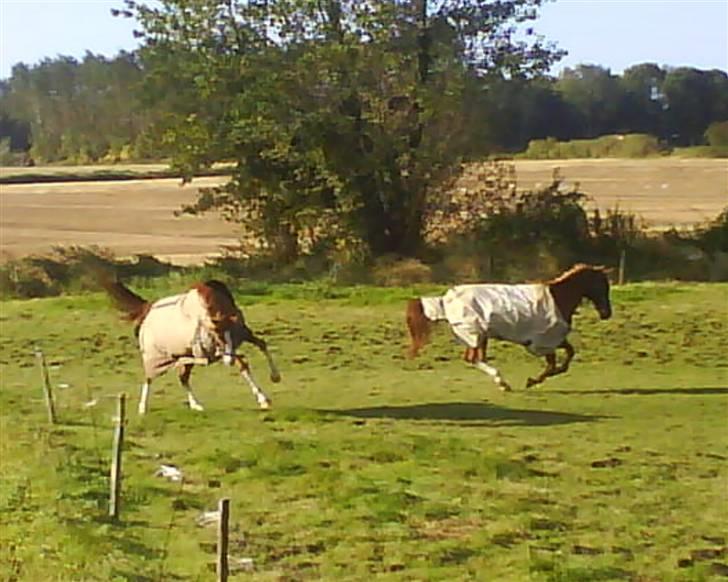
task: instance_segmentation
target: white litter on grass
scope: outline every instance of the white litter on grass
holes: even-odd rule
[[[172,481],[181,481],[183,477],[182,473],[175,465],[170,465],[162,464],[159,469],[155,472],[155,476],[159,476],[168,479]]]
[[[93,399],[84,403],[83,406],[85,408],[90,408],[95,407],[98,403],[98,399]]]
[[[246,572],[252,572],[254,569],[254,562],[252,558],[238,558],[230,557],[228,563],[229,561],[229,569],[231,573],[243,571]]]
[[[70,388],[70,384],[66,383],[60,383],[56,386],[61,389],[65,389]]]
[[[212,525],[218,523],[220,518],[220,512],[216,510],[211,511],[207,511],[202,513],[196,518],[196,522],[198,526],[202,527]]]

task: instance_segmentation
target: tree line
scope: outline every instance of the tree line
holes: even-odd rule
[[[80,61],[68,58],[49,59],[34,67],[16,66],[0,89],[0,119],[13,147],[27,147],[33,161],[120,159],[138,157],[165,157],[186,180],[216,162],[233,163],[229,182],[203,191],[186,212],[220,211],[278,260],[289,261],[300,254],[303,234],[310,251],[413,255],[425,248],[424,230],[433,194],[456,173],[462,161],[489,154],[523,150],[532,138],[583,138],[609,133],[648,132],[675,146],[702,143],[710,123],[728,119],[728,76],[723,72],[640,64],[617,76],[601,66],[581,65],[552,79],[547,73],[565,53],[527,27],[544,0],[369,0],[264,0],[167,0],[163,4],[126,0],[116,16],[135,19],[141,49],[109,59],[90,54]]]
[[[638,133],[654,136],[667,146],[688,146],[704,144],[709,140],[708,128],[712,125],[728,119],[728,75],[723,71],[662,67],[652,63],[641,63],[627,69],[620,75],[598,65],[581,65],[566,69],[557,77],[542,75],[535,78],[493,78],[473,100],[470,107],[476,110],[476,125],[468,129],[472,132],[473,155],[521,152],[534,139],[554,138],[560,140],[587,139],[604,135]],[[90,53],[80,60],[63,56],[47,59],[34,66],[16,64],[9,79],[0,81],[0,141],[21,161],[54,162],[86,162],[160,159],[169,155],[162,142],[165,111],[145,97],[143,67],[137,52],[123,52],[111,59]]]

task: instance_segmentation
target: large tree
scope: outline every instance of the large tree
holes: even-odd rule
[[[147,73],[149,95],[169,111],[160,132],[173,154],[173,163],[189,177],[202,166],[228,159],[236,164],[231,181],[222,187],[204,191],[191,211],[219,210],[261,236],[282,259],[294,257],[299,232],[316,226],[325,216],[363,241],[373,253],[415,254],[421,244],[423,211],[428,190],[455,166],[470,145],[473,108],[466,105],[467,98],[485,90],[488,80],[504,76],[528,78],[546,71],[560,54],[533,34],[519,35],[518,25],[534,18],[542,0],[168,0],[153,5],[127,0],[122,14],[138,19],[143,46],[141,56]]]

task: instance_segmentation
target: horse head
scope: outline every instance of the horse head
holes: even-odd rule
[[[610,290],[608,275],[609,270],[602,266],[587,265],[579,263],[547,284],[562,315],[569,323],[574,312],[583,298],[590,300],[603,320],[611,318],[612,312],[609,294]]]
[[[608,275],[609,270],[602,266],[584,266],[581,276],[583,280],[583,296],[590,300],[598,312],[601,319],[604,320],[611,318],[612,312],[610,297],[610,287]]]

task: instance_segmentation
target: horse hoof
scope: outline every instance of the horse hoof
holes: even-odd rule
[[[537,382],[531,378],[528,378],[525,386],[527,389],[537,384]]]
[[[204,411],[204,407],[201,405],[197,403],[192,404],[192,402],[189,406],[191,410],[202,412]]]
[[[279,383],[281,380],[281,375],[278,373],[274,374],[271,374],[270,378],[272,382],[277,383]]]
[[[271,405],[271,402],[269,400],[265,401],[259,402],[259,408],[262,410],[266,410],[270,409]]]
[[[512,390],[511,386],[507,383],[504,382],[499,385],[500,390],[504,392],[511,392]]]

